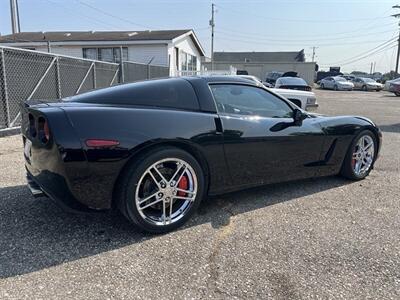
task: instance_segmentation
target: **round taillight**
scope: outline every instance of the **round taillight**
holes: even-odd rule
[[[38,121],[39,133],[39,139],[45,144],[49,141],[50,137],[50,132],[47,120],[43,117],[39,117]]]

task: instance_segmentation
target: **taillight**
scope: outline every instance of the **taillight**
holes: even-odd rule
[[[47,120],[43,117],[39,117],[38,122],[39,139],[45,144],[50,140],[50,132]]]
[[[29,133],[31,137],[36,137],[37,132],[36,128],[35,119],[33,115],[31,114],[30,113],[28,117],[29,119]]]
[[[109,148],[114,146],[118,146],[120,144],[119,141],[115,140],[99,139],[89,139],[85,142],[88,147],[99,148]]]

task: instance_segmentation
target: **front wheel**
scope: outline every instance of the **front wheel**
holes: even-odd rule
[[[334,85],[334,90],[337,91],[338,91],[338,86],[336,85]]]
[[[363,179],[368,176],[372,168],[376,158],[377,148],[377,140],[374,134],[370,130],[365,130],[360,133],[352,142],[349,148],[343,163],[341,171],[341,175],[349,179],[355,180],[359,180]]]
[[[203,170],[195,158],[187,152],[177,148],[169,147],[165,148],[157,148],[141,157],[127,169],[122,178],[118,194],[118,204],[121,211],[125,216],[129,220],[143,230],[154,233],[161,233],[173,230],[181,226],[191,217],[198,207],[203,197],[205,189],[205,182]]]
[[[368,89],[366,85],[365,85],[363,86],[362,87],[363,92],[364,91],[368,91]]]
[[[321,83],[320,86],[321,89],[325,89],[325,87],[323,83]]]
[[[400,96],[400,92],[395,92],[396,97],[397,96]]]

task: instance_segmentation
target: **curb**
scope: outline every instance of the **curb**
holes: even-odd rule
[[[12,128],[0,129],[0,138],[3,137],[14,135],[20,134],[21,132],[21,128],[19,127],[14,127]]]

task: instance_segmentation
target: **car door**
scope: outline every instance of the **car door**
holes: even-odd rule
[[[361,89],[363,83],[361,79],[360,78],[356,78],[354,82],[355,87],[354,85],[354,87],[357,89]]]
[[[329,78],[326,78],[324,83],[326,88],[332,89],[333,87],[333,79],[331,77],[327,77]]]
[[[325,136],[321,128],[316,121],[318,119],[309,117],[304,120],[300,126],[293,126],[293,109],[285,100],[263,88],[242,84],[212,84],[210,87],[216,102],[218,113],[222,123],[225,155],[232,178],[232,184],[236,186],[249,186],[287,180],[310,177],[315,175],[317,163],[321,158],[321,152]]]

